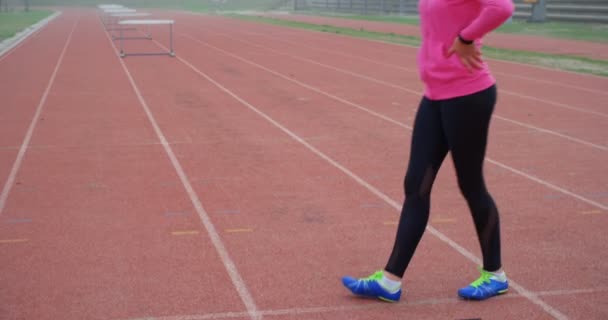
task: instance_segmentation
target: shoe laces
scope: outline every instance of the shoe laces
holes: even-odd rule
[[[491,273],[486,271],[482,269],[480,269],[481,275],[479,278],[472,283],[471,284],[472,287],[477,288],[485,283],[490,283],[490,278],[491,280],[492,275]]]
[[[376,281],[380,280],[383,276],[383,271],[378,271],[376,272],[370,276],[366,278],[362,279],[363,281],[367,282],[372,281]]]

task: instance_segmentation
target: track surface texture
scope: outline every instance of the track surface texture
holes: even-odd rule
[[[413,48],[218,17],[170,12],[154,12],[158,16],[175,19],[175,56],[117,56],[117,44],[105,30],[96,11],[69,9],[0,61],[0,188],[0,319],[464,319],[608,319],[608,172],[605,164],[608,160],[608,79],[494,60],[489,63],[498,80],[499,100],[492,124],[484,175],[500,209],[504,267],[512,284],[509,294],[478,304],[457,299],[456,290],[477,278],[480,252],[468,210],[458,190],[451,161],[447,158],[434,186],[430,224],[404,280],[404,299],[394,305],[352,297],[340,284],[341,275],[363,276],[383,267],[389,254],[403,197],[402,182],[408,158],[411,126],[422,88],[417,76]],[[125,49],[131,52],[151,52],[167,49],[167,28],[152,27],[153,40],[126,41]]]
[[[596,42],[580,40],[552,38],[533,35],[514,34],[502,33],[491,33],[485,37],[484,44],[495,48],[534,52],[559,55],[570,55],[600,60],[608,60],[608,44]],[[410,36],[420,36],[419,26],[385,22],[360,20],[354,19],[292,14],[263,14],[266,16],[279,19],[323,25],[328,25],[376,32],[391,33]]]

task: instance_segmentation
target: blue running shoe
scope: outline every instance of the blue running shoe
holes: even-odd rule
[[[400,287],[398,291],[392,293],[381,286],[379,282],[383,275],[383,271],[378,271],[367,278],[358,279],[346,276],[341,279],[345,287],[349,289],[353,294],[365,297],[376,298],[388,302],[395,302],[399,301],[402,291]]]
[[[458,290],[458,294],[461,298],[473,300],[484,300],[492,297],[498,295],[506,293],[508,290],[508,281],[501,281],[494,276],[493,274],[482,269],[480,269],[481,275],[478,279],[466,287]]]

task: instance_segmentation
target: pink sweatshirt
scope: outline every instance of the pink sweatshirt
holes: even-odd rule
[[[476,46],[481,47],[481,39],[484,35],[498,27],[512,15],[514,8],[512,0],[419,0],[419,9],[421,20],[422,43],[418,53],[418,66],[421,78],[425,85],[425,96],[432,100],[442,100],[471,94],[486,89],[495,83],[495,79],[490,73],[488,66],[484,63],[482,69],[469,72],[462,64],[456,54],[448,58],[446,53],[452,45],[454,40],[459,34],[465,39],[474,40]]]

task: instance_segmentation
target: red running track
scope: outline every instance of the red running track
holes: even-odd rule
[[[554,38],[531,35],[500,33],[491,33],[484,38],[484,43],[489,46],[496,48],[513,50],[534,52],[561,55],[570,55],[583,57],[600,60],[608,60],[608,44],[603,43],[579,40]],[[419,27],[415,25],[409,25],[396,23],[360,20],[307,15],[287,14],[264,14],[266,16],[278,19],[316,24],[321,25],[327,25],[378,32],[389,33],[420,37]]]
[[[501,209],[505,267],[515,286],[508,295],[481,304],[456,300],[454,291],[475,277],[479,250],[465,205],[458,194],[451,165],[447,161],[436,183],[431,223],[405,279],[406,296],[402,303],[390,305],[353,298],[340,286],[339,277],[344,274],[362,275],[382,267],[392,244],[402,193],[400,186],[408,155],[409,129],[420,86],[414,75],[398,68],[410,68],[411,49],[360,40],[211,17],[175,14],[177,57],[128,57],[122,64],[93,11],[68,11],[0,64],[2,82],[27,76],[37,81],[15,81],[13,89],[4,93],[12,102],[0,112],[15,117],[2,140],[1,180],[17,172],[0,217],[0,300],[0,319],[215,319],[219,318],[336,319],[375,319],[379,318],[452,319],[604,319],[607,314],[608,285],[605,232],[608,176],[600,169],[607,157],[602,101],[602,79],[497,62],[491,68],[503,73],[501,88],[521,96],[502,92],[497,114],[508,120],[494,119],[486,176]],[[41,109],[22,161],[14,164],[37,107]],[[24,57],[41,60],[39,68],[8,72],[16,62],[26,67]],[[541,97],[544,101],[521,97],[529,87],[557,93]],[[588,103],[564,100],[561,95],[582,95],[579,85],[587,88]],[[131,42],[128,50],[158,50],[152,42]],[[381,52],[384,65],[361,63]],[[154,29],[155,38],[165,43],[166,31]],[[28,100],[18,94],[22,91],[32,92]],[[54,48],[45,54],[35,46]],[[527,76],[514,82],[510,74]],[[48,99],[39,103],[48,86]],[[512,109],[525,109],[535,117]]]

